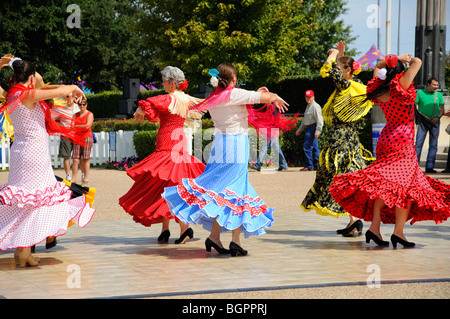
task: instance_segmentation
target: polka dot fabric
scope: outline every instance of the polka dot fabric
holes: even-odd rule
[[[127,213],[133,216],[134,221],[148,227],[153,224],[162,222],[163,218],[174,219],[165,200],[161,196],[165,187],[180,185],[183,178],[194,178],[203,173],[205,166],[200,160],[190,155],[187,151],[187,143],[183,128],[186,119],[170,112],[168,108],[171,102],[171,95],[160,95],[140,102],[140,106],[145,110],[147,119],[154,122],[160,119],[160,124],[156,141],[156,148],[154,152],[138,164],[125,172],[135,181],[129,191],[119,199],[119,203]]]
[[[45,113],[38,103],[34,109],[28,109],[20,102],[10,116],[15,130],[15,139],[10,151],[10,167],[7,184],[0,186],[0,249],[5,250],[20,247],[30,247],[42,241],[49,236],[58,236],[65,233],[70,220],[78,223],[81,228],[87,225],[95,212],[85,200],[84,196],[71,200],[71,190],[63,183],[57,182],[51,164],[49,149],[49,140],[45,125]]]
[[[414,145],[414,102],[416,93],[412,84],[407,91],[403,90],[399,84],[400,74],[391,83],[390,100],[386,103],[379,103],[385,115],[387,123],[380,135],[376,150],[377,158],[375,163],[362,170],[334,177],[334,184],[329,187],[330,193],[339,204],[352,215],[367,221],[372,221],[373,201],[377,198],[383,199],[386,205],[381,214],[382,223],[395,223],[395,207],[407,208],[409,202],[412,203],[408,219],[412,225],[417,221],[432,220],[439,224],[448,219],[450,212],[450,185],[425,175],[419,167]],[[368,83],[368,92],[378,86],[382,82],[377,77]]]

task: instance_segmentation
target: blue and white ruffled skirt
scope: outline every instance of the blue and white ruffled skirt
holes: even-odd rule
[[[181,185],[166,187],[162,196],[166,201],[172,214],[186,224],[202,224],[204,229],[211,231],[214,219],[222,226],[222,231],[232,230],[240,227],[246,237],[264,234],[266,228],[270,228],[274,220],[272,215],[275,209],[267,207],[251,185],[248,177],[249,143],[248,136],[243,134],[233,135],[216,133],[211,148],[211,153],[203,174],[194,179],[183,179]]]

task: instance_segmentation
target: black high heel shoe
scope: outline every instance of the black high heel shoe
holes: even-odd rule
[[[409,242],[393,234],[391,236],[391,241],[393,245],[394,248],[397,248],[397,243],[399,243],[403,245],[403,247],[408,248],[414,247],[415,245],[415,243],[413,242]]]
[[[357,220],[352,224],[350,226],[343,230],[342,235],[342,236],[346,237],[350,237],[359,236],[362,234],[363,224],[361,220]]]
[[[229,254],[230,252],[231,251],[221,247],[214,242],[208,238],[207,238],[205,242],[206,251],[209,252],[211,252],[211,247],[212,247],[220,254]]]
[[[161,243],[167,243],[170,236],[170,231],[168,230],[166,230],[162,232],[158,238],[158,242]]]
[[[382,240],[376,235],[369,230],[368,230],[365,235],[366,239],[366,243],[369,243],[371,239],[372,240],[379,246],[389,246],[389,242],[388,241],[384,241]]]
[[[187,240],[188,238],[192,239],[193,237],[194,232],[193,232],[192,228],[188,228],[180,237],[179,239],[175,240],[175,244],[184,244]]]
[[[45,247],[47,248],[45,249],[50,249],[56,246],[57,244],[57,242],[56,237],[53,237],[53,241],[49,243],[46,243]]]
[[[248,254],[247,250],[245,250],[237,244],[233,242],[230,242],[229,249],[230,247],[231,256],[237,256],[239,255],[244,256]]]

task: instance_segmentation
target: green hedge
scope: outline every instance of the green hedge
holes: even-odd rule
[[[95,118],[115,118],[118,113],[118,104],[120,100],[123,100],[123,93],[120,91],[106,91],[99,93],[93,94],[89,94],[86,96],[88,101],[88,109],[93,113]],[[159,95],[164,93],[164,90],[149,90],[147,91],[140,91],[138,98],[138,100],[142,100],[154,96]]]
[[[295,135],[295,129],[294,129],[283,134],[280,139],[280,145],[287,161],[290,166],[299,166],[304,164],[303,141],[304,143],[304,132],[298,136]],[[209,156],[211,145],[213,138],[213,130],[211,119],[203,119],[202,129],[198,131],[194,137],[193,154],[206,162]],[[134,134],[133,140],[138,158],[143,159],[152,153],[155,149],[157,130],[139,131]],[[366,116],[357,123],[357,128],[359,132],[359,137],[361,142],[366,149],[372,150],[372,136],[370,116]],[[258,154],[260,140],[257,135],[257,132],[253,129],[249,129],[250,151],[250,162],[256,161]],[[327,144],[329,135],[329,127],[325,124],[321,135],[319,139],[319,146],[322,150]],[[302,118],[298,118],[296,127],[298,127]],[[201,147],[198,142],[198,141],[201,141]]]

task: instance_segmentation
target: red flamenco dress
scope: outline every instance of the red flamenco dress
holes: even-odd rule
[[[134,183],[130,190],[119,199],[119,203],[128,214],[132,215],[134,221],[148,227],[153,224],[162,222],[163,218],[174,219],[164,198],[160,197],[166,187],[174,186],[181,183],[183,178],[195,178],[203,173],[205,166],[201,161],[187,152],[187,142],[183,128],[186,118],[172,113],[169,109],[177,97],[171,94],[153,97],[139,102],[139,107],[146,113],[145,117],[152,122],[160,121],[159,129],[157,134],[155,151],[135,166],[127,170],[127,175],[133,179]]]
[[[400,86],[399,80],[404,73],[396,76],[390,83],[390,100],[386,103],[382,103],[378,100],[374,102],[379,104],[385,115],[387,123],[380,135],[377,145],[376,152],[377,158],[375,163],[362,170],[340,175],[334,177],[334,184],[329,187],[332,196],[343,208],[354,216],[368,221],[372,221],[373,203],[376,198],[382,198],[387,206],[381,211],[382,223],[389,224],[395,223],[395,207],[407,208],[409,202],[413,203],[407,219],[413,224],[418,221],[433,220],[438,224],[447,220],[450,214],[450,185],[436,179],[431,178],[423,173],[419,166],[414,145],[414,103],[416,96],[416,92],[412,84],[406,91]],[[373,91],[384,82],[377,77],[368,83],[367,92]]]

